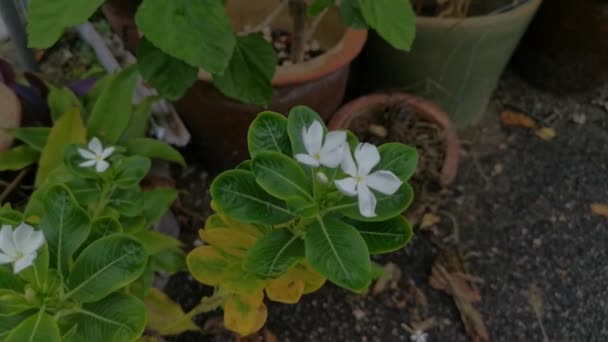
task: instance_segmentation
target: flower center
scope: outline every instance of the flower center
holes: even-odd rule
[[[358,184],[364,181],[365,177],[365,176],[357,174],[354,178],[355,178],[356,183]]]
[[[17,261],[21,259],[25,256],[21,251],[17,251],[14,257],[14,260]]]
[[[314,155],[313,153],[313,158],[317,160],[320,160],[321,156],[320,157],[320,153],[315,153]]]
[[[96,155],[95,158],[95,160],[99,162],[102,161],[103,161],[103,159],[101,155]]]

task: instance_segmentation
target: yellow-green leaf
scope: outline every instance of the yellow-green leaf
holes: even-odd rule
[[[172,300],[165,294],[156,288],[152,288],[148,293],[144,299],[144,304],[148,314],[148,320],[147,327],[158,332],[160,335],[176,335],[188,331],[196,331],[200,329],[194,324],[189,316],[185,314],[180,305]]]
[[[250,235],[246,234],[235,229],[225,228],[216,228],[210,229],[201,230],[199,234],[202,241],[223,251],[224,252],[237,257],[244,257],[248,249],[255,244],[256,239]]]
[[[0,171],[15,170],[19,170],[33,163],[39,159],[40,153],[34,149],[26,145],[22,145],[8,150],[0,152]]]
[[[242,296],[233,295],[228,298],[227,299],[224,304],[224,324],[226,328],[243,336],[249,335],[259,330],[265,324],[268,314],[267,309],[263,302],[255,303]]]
[[[222,254],[216,249],[210,246],[202,246],[191,251],[187,256],[186,261],[189,271],[196,280],[204,284],[211,286],[216,286],[220,284],[224,278],[225,273],[227,269],[234,261]]]
[[[304,291],[305,285],[305,281],[299,278],[297,270],[293,267],[292,269],[278,278],[270,280],[265,288],[267,296],[272,300],[275,301],[288,304],[293,304],[299,301]]]

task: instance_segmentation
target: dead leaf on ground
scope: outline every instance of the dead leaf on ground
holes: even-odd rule
[[[542,290],[536,284],[532,284],[529,288],[528,293],[528,303],[532,308],[538,321],[543,337],[543,342],[548,342],[549,340],[543,324],[542,316],[543,318],[544,305],[542,295]]]
[[[608,218],[608,204],[593,203],[590,207],[591,207],[591,211],[594,215],[603,216],[607,218]]]
[[[379,278],[374,285],[372,291],[372,295],[375,296],[383,292],[388,288],[394,289],[398,287],[398,282],[401,277],[401,271],[397,265],[389,261],[384,267],[385,275]]]
[[[235,342],[279,342],[279,340],[277,336],[268,329],[264,327],[263,331],[259,332],[243,337],[237,335],[235,338]]]
[[[536,127],[536,124],[534,120],[528,116],[524,114],[512,111],[503,111],[500,116],[500,120],[502,124],[506,126],[521,127],[531,129]]]
[[[421,229],[427,229],[435,225],[441,221],[441,218],[437,215],[433,213],[425,213],[421,221],[420,228]]]
[[[211,317],[206,320],[203,325],[202,332],[205,334],[215,335],[220,334],[226,332],[226,329],[224,325],[224,321],[223,316],[214,316],[216,317]]]
[[[557,135],[555,129],[548,127],[542,127],[535,131],[535,134],[542,139],[548,141],[554,139]]]

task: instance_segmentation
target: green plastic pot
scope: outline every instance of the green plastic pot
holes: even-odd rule
[[[394,49],[375,34],[371,34],[364,51],[363,60],[368,67],[364,78],[366,86],[375,90],[379,89],[398,88],[423,97],[439,105],[446,111],[457,128],[463,128],[477,122],[485,112],[492,94],[505,67],[518,43],[538,8],[542,0],[531,0],[526,3],[501,14],[462,18],[418,17],[416,21],[416,38],[410,52],[404,52]]]

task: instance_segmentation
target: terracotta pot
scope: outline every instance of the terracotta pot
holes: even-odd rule
[[[3,83],[0,83],[0,151],[4,151],[10,147],[13,141],[13,136],[5,132],[2,128],[12,128],[19,127],[21,120],[21,114],[22,108],[18,98],[17,97],[14,92]]]
[[[360,97],[352,101],[341,107],[328,124],[330,130],[337,129],[349,129],[352,122],[356,119],[362,117],[375,115],[380,112],[384,111],[385,107],[402,106],[407,106],[415,112],[420,119],[436,124],[444,130],[446,139],[446,144],[445,159],[443,163],[440,179],[440,183],[445,186],[450,185],[454,180],[457,173],[460,147],[459,140],[456,131],[447,114],[436,105],[422,98],[405,93],[400,92],[396,93],[378,93]]]
[[[272,82],[274,92],[268,108],[243,103],[226,97],[213,86],[210,75],[201,71],[199,75],[199,79],[183,98],[175,104],[178,112],[191,132],[193,138],[192,142],[201,160],[206,163],[209,170],[218,171],[233,167],[248,157],[246,135],[249,124],[261,111],[270,110],[285,114],[295,105],[306,105],[312,108],[327,120],[342,102],[347,82],[350,64],[363,48],[367,35],[367,31],[347,28],[342,24],[338,10],[327,12],[319,26],[315,38],[327,52],[309,61],[295,65],[278,67]],[[235,30],[239,31],[246,25],[255,26],[273,10],[277,4],[277,0],[230,0],[227,5],[227,9],[232,18]],[[109,2],[104,5],[104,10],[114,30],[118,32],[130,32],[129,27],[134,27],[133,15],[124,8],[113,8],[113,2]],[[273,27],[289,29],[291,25],[291,19],[287,11],[274,22]],[[131,46],[132,36],[128,33],[122,36]],[[130,14],[131,24],[126,24],[125,13]]]

